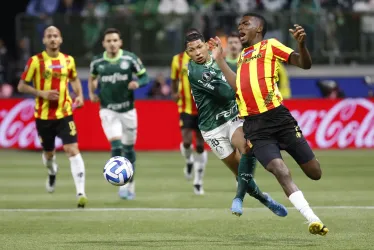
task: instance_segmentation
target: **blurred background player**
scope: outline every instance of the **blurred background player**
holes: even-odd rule
[[[310,55],[305,43],[306,34],[303,28],[296,24],[289,31],[298,44],[298,53],[274,39],[263,40],[267,30],[267,23],[263,16],[253,13],[244,14],[238,26],[241,42],[244,48],[239,59],[237,74],[232,71],[224,60],[219,38],[211,39],[211,46],[215,46],[214,52],[216,60],[232,88],[236,90],[240,116],[245,119],[243,130],[248,143],[256,157],[263,166],[276,177],[290,201],[309,223],[309,232],[313,234],[326,235],[328,230],[311,208],[301,192],[293,181],[289,170],[283,161],[280,149],[284,150],[291,155],[308,177],[314,180],[319,180],[322,174],[320,165],[304,136],[297,122],[286,107],[282,105],[282,97],[277,88],[279,62],[286,62],[303,69],[310,69],[312,64]]]
[[[172,60],[171,69],[171,74],[173,98],[178,104],[178,110],[180,114],[180,124],[183,141],[180,146],[181,154],[185,158],[186,164],[184,171],[185,176],[187,180],[192,179],[192,170],[194,170],[194,180],[193,185],[195,194],[200,195],[204,194],[203,183],[203,178],[207,161],[207,154],[204,148],[204,140],[198,127],[198,118],[196,105],[192,95],[187,73],[188,69],[188,65],[190,58],[185,51],[174,56]],[[192,144],[193,136],[193,132],[195,132],[196,140],[196,152],[193,156],[193,149]],[[191,29],[186,32],[186,35],[199,32],[195,29]]]
[[[191,59],[188,65],[188,77],[191,87],[191,92],[198,107],[199,127],[204,139],[218,158],[223,161],[228,168],[234,173],[238,180],[238,185],[237,194],[233,202],[232,213],[239,216],[243,213],[242,208],[242,204],[244,197],[247,192],[266,206],[273,212],[279,216],[283,217],[287,215],[287,211],[285,207],[275,201],[267,194],[261,192],[256,184],[253,174],[256,163],[256,159],[252,155],[247,153],[247,147],[242,128],[243,124],[243,120],[239,118],[238,107],[235,100],[235,91],[230,87],[218,66],[209,53],[209,46],[205,41],[202,35],[198,33],[194,33],[186,36],[186,51]]]
[[[105,49],[105,52],[93,58],[90,65],[89,90],[90,100],[94,102],[100,102],[100,110],[99,114],[101,119],[104,132],[111,145],[112,156],[123,156],[129,160],[135,168],[136,155],[134,150],[137,134],[137,115],[134,103],[134,90],[142,86],[145,86],[149,81],[146,71],[140,59],[134,54],[128,51],[121,49],[122,45],[121,34],[117,29],[110,28],[105,31],[102,44]],[[129,183],[119,188],[119,197],[131,200],[135,198],[135,182],[133,177]],[[138,79],[137,81],[133,80],[133,73],[135,73]],[[97,87],[99,90],[99,95],[94,94]]]
[[[60,52],[60,46],[62,43],[62,37],[60,32],[55,26],[50,26],[44,30],[43,44],[45,45],[45,51],[31,57],[28,62],[19,82],[18,87],[19,92],[30,94],[36,97],[35,102],[35,115],[36,126],[43,149],[42,159],[44,164],[48,170],[48,178],[46,184],[47,191],[51,193],[55,191],[56,177],[58,170],[55,153],[55,139],[57,135],[63,141],[63,148],[70,160],[71,172],[75,183],[78,202],[78,207],[83,208],[87,202],[87,198],[85,192],[85,166],[77,144],[77,130],[73,118],[72,106],[76,106],[79,107],[83,105],[83,97],[81,83],[77,75],[74,57]],[[69,80],[73,88],[74,92],[77,96],[73,105],[72,100],[69,94],[68,85]],[[28,84],[32,81],[32,86]]]
[[[232,32],[227,38],[227,43],[226,56],[225,58],[227,63],[231,69],[235,72],[236,72],[237,68],[237,64],[240,54],[242,50],[242,45],[240,41],[240,38],[238,33]]]

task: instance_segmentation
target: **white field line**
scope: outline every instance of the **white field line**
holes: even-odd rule
[[[3,212],[95,212],[118,211],[138,211],[155,212],[159,211],[160,212],[179,212],[198,211],[225,210],[229,210],[229,208],[226,209],[222,208],[94,208],[76,209],[78,208],[72,209],[42,209],[44,208],[36,209],[20,209],[14,208],[16,209],[0,209],[0,213]],[[358,210],[374,210],[374,206],[316,206],[312,209],[337,209]],[[244,210],[249,211],[255,211],[268,210],[264,207],[262,208],[244,208]],[[286,208],[289,209],[296,209],[291,207]]]

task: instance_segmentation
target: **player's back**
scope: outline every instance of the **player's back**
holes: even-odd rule
[[[197,105],[199,118],[199,128],[203,131],[209,131],[223,124],[237,115],[238,113],[235,97],[235,93],[229,85],[226,80],[215,61],[212,61],[204,65],[197,64],[191,60],[188,67],[188,72],[193,96]]]

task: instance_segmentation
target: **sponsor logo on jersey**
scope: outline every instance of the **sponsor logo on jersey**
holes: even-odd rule
[[[129,64],[127,61],[123,61],[122,63],[121,61],[120,68],[124,70],[128,69],[130,65]]]
[[[217,114],[216,116],[216,120],[218,120],[223,117],[226,118],[230,117],[233,114],[237,114],[238,112],[238,107],[239,106],[235,105],[233,107],[228,110],[222,111],[222,112]]]
[[[128,101],[122,103],[108,104],[107,107],[108,109],[115,110],[120,110],[126,108],[128,108],[130,106],[130,102]]]
[[[106,83],[111,83],[113,84],[117,82],[118,81],[127,81],[128,79],[128,75],[126,74],[115,73],[112,75],[102,76],[101,78],[101,82]]]
[[[248,55],[254,51],[256,50],[253,49],[248,51],[242,56],[244,57]]]
[[[64,67],[63,65],[51,65],[47,68],[54,69],[60,69]]]

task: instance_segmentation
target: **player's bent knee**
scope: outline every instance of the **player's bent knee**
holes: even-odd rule
[[[65,144],[63,147],[64,150],[68,157],[72,157],[80,153],[78,146],[78,144],[77,143],[74,143],[70,144]]]
[[[322,172],[319,161],[315,159],[312,160],[304,164],[302,164],[302,168],[308,177],[313,180],[320,180],[322,176]]]
[[[196,145],[196,152],[200,154],[204,152],[204,145]]]
[[[278,178],[283,178],[288,177],[291,175],[289,170],[285,164],[282,159],[280,159],[276,158],[278,159],[274,159],[266,166],[266,170],[267,170],[273,174]]]

